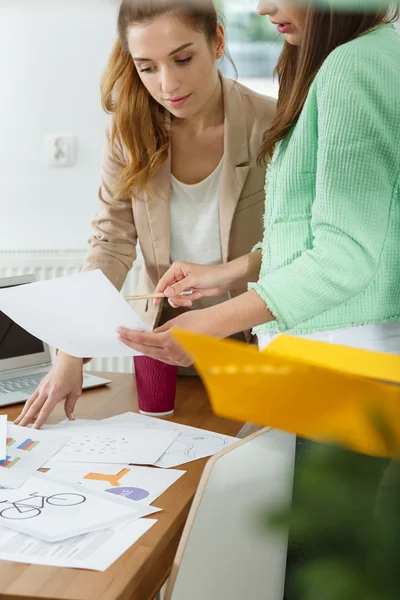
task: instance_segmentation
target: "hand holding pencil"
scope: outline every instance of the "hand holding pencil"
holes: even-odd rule
[[[229,288],[226,265],[199,265],[191,263],[181,262],[175,262],[168,270],[160,280],[156,288],[155,293],[151,295],[155,306],[158,306],[163,298],[167,298],[170,305],[175,308],[182,307],[188,308],[192,307],[193,303],[203,297],[220,296],[227,292]]]
[[[123,298],[127,301],[143,300],[148,299],[161,299],[166,298],[165,294],[163,293],[154,293],[150,294],[138,295],[127,296]],[[190,290],[186,290],[180,294],[179,295],[179,296],[184,297],[192,296],[194,291]]]

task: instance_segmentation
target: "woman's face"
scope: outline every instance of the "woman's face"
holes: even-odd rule
[[[279,32],[285,36],[286,40],[289,44],[297,46],[301,45],[304,29],[306,10],[290,3],[291,2],[279,1],[259,0],[256,12],[260,15],[268,15],[272,23],[277,26]]]
[[[218,28],[215,41],[210,43],[202,32],[198,32],[175,15],[164,15],[154,19],[149,23],[130,26],[128,33],[128,45],[136,68],[141,80],[151,96],[177,118],[190,118],[202,111],[214,93],[218,84],[218,72],[215,60],[222,57],[224,49],[224,34],[222,28]]]

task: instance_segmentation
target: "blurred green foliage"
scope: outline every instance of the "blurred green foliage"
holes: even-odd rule
[[[287,578],[287,600],[400,600],[400,463],[362,455],[333,446],[305,442],[307,450],[300,455],[295,471],[294,498],[291,510],[287,507],[268,517],[268,522],[275,527],[290,527],[289,564]]]
[[[269,19],[260,17],[255,11],[256,7],[256,1],[252,10],[234,11],[230,10],[228,1],[220,0],[214,0],[218,13],[222,18],[222,20],[228,31],[230,41],[239,42],[272,42],[277,40],[282,44],[283,38],[277,31],[276,26],[272,25]]]

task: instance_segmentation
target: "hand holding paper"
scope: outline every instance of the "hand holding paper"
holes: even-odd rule
[[[0,309],[22,327],[38,338],[72,356],[80,358],[110,356],[134,356],[136,352],[119,341],[117,337],[117,328],[122,326],[132,330],[147,331],[146,326],[100,270],[96,270],[67,277],[23,285],[0,290]]]

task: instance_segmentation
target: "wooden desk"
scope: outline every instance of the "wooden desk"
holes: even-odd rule
[[[0,600],[152,600],[168,578],[185,521],[206,461],[202,459],[183,466],[187,473],[154,503],[164,511],[156,516],[158,522],[145,535],[105,572],[66,569],[6,562],[0,561]],[[198,378],[179,378],[175,413],[172,420],[182,423],[234,436],[238,434],[241,424],[216,417],[211,411],[205,390]],[[84,392],[77,405],[75,413],[77,418],[103,418],[129,411],[138,412],[134,377],[127,374],[101,374],[113,380],[109,388]],[[59,405],[48,422],[59,422],[64,417],[63,406]],[[0,414],[7,412],[9,419],[15,418],[20,411],[21,405],[0,410]]]

